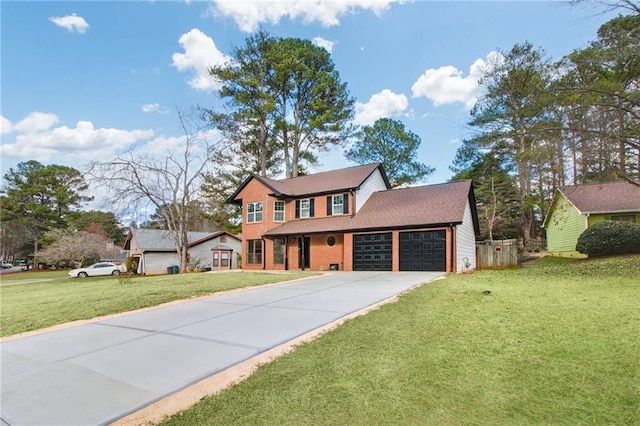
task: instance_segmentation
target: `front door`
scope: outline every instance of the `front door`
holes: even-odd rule
[[[299,269],[304,269],[310,267],[310,237],[299,237],[298,240],[298,261]]]

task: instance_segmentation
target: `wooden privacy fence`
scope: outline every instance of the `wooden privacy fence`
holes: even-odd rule
[[[512,240],[490,241],[480,242],[476,243],[476,260],[478,269],[503,269],[515,267],[518,263],[518,256],[519,242],[516,238]]]

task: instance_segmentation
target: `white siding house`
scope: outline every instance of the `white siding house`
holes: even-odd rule
[[[124,249],[128,251],[128,256],[138,258],[138,267],[136,273],[141,274],[168,274],[168,268],[178,265],[179,261],[174,242],[169,231],[163,230],[141,229],[131,229],[125,241]],[[224,269],[238,268],[237,254],[241,252],[241,238],[224,231],[210,232],[188,232],[189,245],[188,254],[190,263],[198,263],[201,269],[220,269],[222,257],[227,257],[229,262]],[[218,263],[214,265],[214,253],[218,253],[217,257]]]

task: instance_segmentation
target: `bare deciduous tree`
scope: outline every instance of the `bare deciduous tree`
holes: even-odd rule
[[[197,199],[202,183],[203,175],[214,153],[224,149],[221,140],[213,136],[202,117],[201,110],[195,108],[187,113],[178,110],[180,125],[184,135],[176,140],[175,144],[162,153],[139,149],[126,152],[109,161],[92,163],[88,172],[91,182],[107,189],[106,200],[113,206],[126,211],[136,211],[151,204],[163,217],[167,227],[173,238],[178,256],[180,271],[185,271],[187,264],[188,241],[187,235],[194,211],[191,207],[193,200]]]
[[[59,229],[55,229],[46,233],[44,238],[53,241],[45,249],[38,251],[37,258],[46,262],[54,264],[67,261],[76,262],[83,265],[89,260],[98,260],[103,257],[113,258],[117,258],[117,250],[109,240],[104,236],[99,234],[83,231],[75,231]]]

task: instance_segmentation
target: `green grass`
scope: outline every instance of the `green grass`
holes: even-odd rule
[[[623,425],[640,424],[640,256],[579,261],[545,258],[519,270],[477,272],[472,275],[456,275],[429,284],[402,296],[399,301],[351,321],[261,368],[252,376],[229,390],[203,400],[191,409],[167,419],[162,425],[351,425],[392,424],[415,425]]]
[[[28,281],[39,281],[55,279],[68,278],[68,270],[37,270],[35,271],[26,271],[7,274],[0,275],[0,284],[3,285],[17,284]]]
[[[260,285],[310,276],[311,273],[293,274],[245,273],[221,273],[215,274],[201,273],[153,276],[135,276],[128,282],[122,277],[67,278],[67,271],[36,272],[23,272],[2,277],[0,289],[0,320],[1,335],[6,336],[77,320],[89,319],[100,316],[148,307],[171,301],[210,294],[226,290]]]

